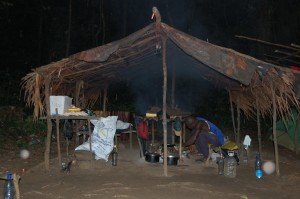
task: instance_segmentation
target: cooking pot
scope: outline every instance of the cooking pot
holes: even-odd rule
[[[179,156],[178,158],[178,156],[173,154],[169,154],[167,157],[167,165],[177,165],[178,163]]]
[[[147,162],[154,163],[158,163],[159,161],[160,155],[157,153],[146,153],[145,155],[145,159]]]

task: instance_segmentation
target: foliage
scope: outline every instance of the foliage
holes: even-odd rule
[[[47,130],[47,123],[44,121],[39,121],[41,120],[35,121],[33,121],[33,116],[28,116],[25,120],[23,124],[24,135],[25,134],[30,135],[28,134],[44,135]]]
[[[227,126],[227,127],[231,125],[231,119],[230,106],[229,102],[228,95],[225,90],[221,90],[216,89],[212,92],[209,92],[205,95],[203,100],[204,102],[195,107],[194,115],[203,117],[211,121],[217,125],[222,126]]]
[[[111,86],[108,90],[109,90],[108,95],[108,110],[115,111],[126,111],[133,112],[134,110],[134,97],[130,88],[126,83],[122,82]]]

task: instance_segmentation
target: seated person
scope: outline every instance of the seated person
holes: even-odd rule
[[[208,158],[209,152],[208,144],[212,144],[212,145],[217,147],[223,145],[224,143],[224,135],[220,129],[215,125],[209,121],[203,118],[199,117],[194,118],[196,117],[188,116],[190,117],[185,118],[185,122],[186,126],[190,129],[192,129],[192,135],[182,146],[184,147],[189,146],[193,144],[195,144],[196,148],[198,152],[203,154],[203,158],[206,159]]]
[[[138,124],[138,136],[140,140],[142,146],[143,154],[144,156],[146,152],[148,147],[147,144],[148,146],[148,138],[149,134],[148,129],[148,125],[146,121],[146,117],[143,117],[142,121]]]

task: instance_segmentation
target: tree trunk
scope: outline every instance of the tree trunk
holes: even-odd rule
[[[43,31],[43,0],[39,1],[41,2],[40,9],[39,27],[38,42],[38,50],[37,54],[38,52],[37,61],[37,66],[40,66],[41,65],[42,55],[42,47],[43,33],[42,35]]]
[[[104,14],[104,0],[101,0],[100,2],[101,6],[100,4],[100,9],[102,24],[102,34],[103,32],[102,37],[102,44],[101,42],[102,46],[105,42],[105,38],[106,34],[105,35],[106,26]]]
[[[69,24],[67,38],[66,53],[66,57],[68,57],[70,52],[70,46],[71,42],[70,44],[71,40],[70,42],[71,35],[72,19],[72,0],[69,0],[69,15],[68,26]]]

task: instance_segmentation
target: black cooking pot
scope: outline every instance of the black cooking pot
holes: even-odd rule
[[[175,155],[171,154],[167,156],[167,165],[177,165],[178,163],[178,161],[179,157]]]
[[[159,161],[160,155],[157,153],[146,153],[145,155],[145,159],[147,162],[154,163],[158,163]]]
[[[176,144],[167,144],[167,148],[172,147],[176,146],[174,145]],[[162,144],[162,147],[164,147],[164,144]]]

